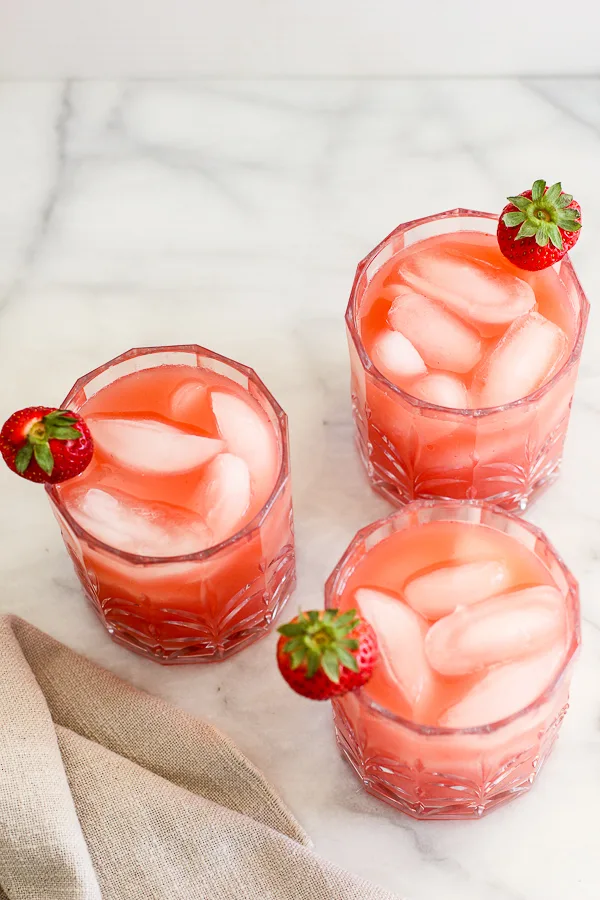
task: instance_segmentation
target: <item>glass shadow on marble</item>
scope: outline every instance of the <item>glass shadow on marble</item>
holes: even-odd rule
[[[567,710],[573,663],[580,645],[580,612],[578,583],[542,531],[512,514],[480,501],[414,501],[395,513],[358,531],[325,585],[325,608],[347,608],[356,605],[353,586],[360,584],[360,565],[372,550],[392,536],[429,523],[477,523],[515,539],[544,566],[564,600],[566,630],[561,651],[552,663],[550,683],[544,682],[535,666],[542,666],[548,678],[547,652],[522,661],[532,679],[521,689],[523,675],[509,677],[512,689],[534,692],[534,699],[521,709],[490,724],[468,727],[443,727],[438,724],[420,724],[382,705],[393,705],[387,678],[375,688],[381,702],[376,702],[365,688],[333,700],[334,727],[339,750],[369,793],[415,819],[476,819],[529,791],[551,751]],[[455,717],[473,714],[470,700]],[[479,695],[477,704],[487,709],[490,698],[484,702]],[[537,695],[539,681],[548,685]],[[500,706],[506,707],[506,697],[500,696]],[[390,572],[396,566],[391,559]]]
[[[119,549],[98,539],[75,520],[56,485],[46,488],[66,546],[86,596],[113,640],[133,651],[164,665],[211,662],[225,659],[264,636],[293,591],[296,580],[287,415],[252,369],[197,345],[132,349],[77,380],[62,405],[77,411],[101,389],[130,374],[161,366],[207,369],[217,378],[228,379],[249,393],[263,411],[279,447],[278,470],[274,487],[259,510],[241,529],[216,545],[200,551],[176,556],[145,556]]]
[[[498,216],[460,208],[401,224],[359,263],[345,316],[351,364],[351,390],[358,449],[372,487],[397,506],[418,498],[483,499],[509,510],[525,510],[534,498],[557,478],[590,306],[568,255],[552,269],[560,281],[573,323],[570,352],[561,368],[531,395],[502,405],[479,409],[442,407],[413,396],[380,373],[367,352],[361,332],[362,306],[366,295],[374,286],[400,251],[423,239],[464,231],[494,233]]]

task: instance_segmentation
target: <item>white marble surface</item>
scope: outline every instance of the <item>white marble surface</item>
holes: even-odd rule
[[[278,82],[7,84],[0,85],[0,418],[29,403],[59,403],[76,377],[132,345],[197,341],[255,366],[291,416],[299,571],[298,604],[320,605],[324,580],[356,529],[389,508],[371,494],[359,469],[352,442],[343,313],[357,260],[400,221],[458,205],[499,210],[506,195],[524,188],[538,176],[559,179],[583,202],[585,227],[573,257],[593,303],[600,290],[597,250],[600,237],[600,81],[591,80],[527,82],[486,80],[461,82]],[[227,663],[209,667],[163,669],[112,644],[84,603],[43,492],[1,469],[0,611],[16,612],[127,679],[221,726],[268,776],[314,838],[318,851],[338,863],[414,900],[596,900],[600,894],[597,811],[600,807],[600,489],[597,464],[600,433],[600,323],[592,313],[562,479],[531,512],[531,518],[547,530],[581,581],[585,638],[563,734],[540,782],[529,796],[477,823],[415,823],[363,794],[334,749],[328,707],[297,699],[280,681],[274,662],[274,635]]]

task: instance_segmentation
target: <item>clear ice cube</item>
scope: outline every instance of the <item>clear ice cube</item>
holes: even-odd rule
[[[439,724],[444,727],[459,728],[474,727],[494,723],[510,716],[534,702],[553,681],[564,659],[565,653],[563,645],[559,642],[549,650],[525,659],[492,668],[460,700],[445,711],[439,718]]]
[[[431,300],[424,296],[399,287],[400,292],[393,302],[388,315],[389,324],[394,330],[403,334],[417,349],[427,366],[456,373],[468,373],[479,362],[482,352],[480,335],[442,305]]]
[[[204,381],[197,377],[185,380],[179,384],[172,394],[170,399],[171,415],[174,421],[183,425],[187,425],[206,430],[212,434],[216,428],[211,406],[208,386]]]
[[[244,460],[230,453],[221,453],[209,463],[203,475],[202,482],[192,502],[193,508],[198,510],[212,532],[215,544],[225,540],[237,531],[249,507],[251,498],[251,488],[249,467]]]
[[[472,390],[474,404],[481,408],[499,406],[525,397],[541,386],[562,363],[567,349],[567,338],[561,328],[538,313],[533,312],[514,321],[475,374]]]
[[[432,622],[452,613],[458,607],[465,607],[477,603],[503,591],[508,585],[510,576],[506,565],[500,560],[484,560],[453,566],[441,566],[423,575],[418,575],[407,583],[404,590],[404,596],[408,604],[417,612]]]
[[[534,307],[536,301],[534,292],[529,283],[508,271],[485,261],[472,257],[466,257],[458,251],[451,248],[432,247],[412,253],[400,262],[398,272],[403,281],[419,293],[438,302],[486,335],[497,333],[519,316],[526,314]]]
[[[199,435],[158,419],[135,417],[120,417],[98,414],[85,417],[97,447],[119,465],[146,474],[168,475],[184,473],[202,465],[218,454],[224,447],[222,440]]]
[[[460,378],[452,373],[434,372],[421,377],[409,385],[407,389],[413,396],[429,405],[434,405],[451,409],[463,409],[468,407],[469,403],[468,391]],[[447,437],[460,427],[460,420],[455,416],[447,416],[436,411],[425,410],[421,413],[416,427],[420,438],[425,444],[431,445],[437,441]]]
[[[468,393],[464,382],[456,376],[449,373],[433,372],[417,380],[410,388],[411,394],[427,403],[447,408],[462,409],[468,408],[469,403]]]
[[[558,589],[549,585],[540,585],[498,595],[470,606],[460,608],[432,625],[425,640],[425,650],[430,665],[443,676],[458,676],[470,674],[498,663],[504,663],[545,650],[564,636],[566,626],[564,601]]]
[[[211,394],[212,408],[222,437],[229,452],[245,461],[249,469],[255,490],[262,502],[266,501],[268,495],[273,488],[278,472],[278,448],[276,436],[273,427],[245,401],[232,393],[212,389]]]
[[[399,332],[390,330],[383,330],[377,337],[373,344],[371,352],[372,360],[378,370],[394,383],[406,381],[427,373],[427,366],[418,351],[407,337]]]
[[[79,525],[96,538],[114,548],[141,556],[170,557],[191,554],[208,548],[213,542],[211,533],[205,522],[198,516],[187,510],[165,503],[144,501],[117,490],[108,490],[94,487],[69,490],[63,495],[68,509]]]
[[[398,598],[377,590],[366,588],[361,588],[356,591],[355,600],[362,614],[375,630],[379,645],[381,661],[392,688],[400,692],[414,713],[426,707],[430,702],[434,686],[434,676],[424,651],[424,642],[427,631],[427,624],[424,619],[407,606]]]

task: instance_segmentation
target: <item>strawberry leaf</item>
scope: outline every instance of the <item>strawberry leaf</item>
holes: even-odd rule
[[[519,240],[527,237],[531,237],[535,235],[537,231],[537,227],[526,220],[522,225],[514,240]]]
[[[557,213],[556,222],[559,227],[566,231],[575,231],[581,229],[581,224],[578,220],[579,216],[574,214],[578,211],[572,210],[562,210]]]
[[[339,660],[333,650],[329,649],[324,652],[321,662],[322,667],[329,680],[337,684],[340,680]]]
[[[573,200],[573,195],[564,193],[559,196],[556,202],[556,206],[560,208],[565,208],[569,207]]]
[[[547,230],[550,239],[552,243],[557,249],[562,250],[563,246],[562,236],[559,229],[557,225],[553,223],[549,223]]]
[[[357,650],[359,647],[359,641],[355,639],[344,639],[339,641],[339,645],[345,647],[349,650]]]
[[[506,198],[519,210],[525,211],[531,203],[530,199],[521,195]]]
[[[305,631],[305,626],[300,622],[295,622],[286,624],[278,628],[278,632],[284,636],[289,637],[293,637],[303,635]]]
[[[81,432],[75,428],[68,426],[53,426],[47,429],[48,437],[50,439],[65,440],[76,440],[82,437]]]
[[[300,648],[295,650],[291,655],[291,668],[294,670],[298,668],[304,660],[305,656],[305,652],[304,648]]]
[[[43,419],[44,424],[71,424],[77,421],[77,418],[70,411],[60,410],[56,410],[47,414]]]
[[[358,623],[356,610],[352,609],[340,616],[336,620],[336,626],[343,629],[347,629],[346,633],[352,629]]]
[[[533,185],[532,192],[532,200],[537,201],[543,196],[546,186],[546,182],[540,179],[535,181]]]
[[[54,465],[54,459],[47,443],[33,444],[33,450],[36,461],[41,469],[47,474],[51,476]]]
[[[354,672],[358,672],[359,668],[358,663],[354,655],[344,648],[340,646],[338,646],[333,649],[342,665]]]
[[[283,648],[286,653],[293,653],[297,649],[304,648],[305,644],[303,636],[297,636],[290,639],[285,643]]]
[[[562,191],[562,187],[560,181],[550,187],[547,191],[544,198],[547,204],[555,206],[559,197],[560,197]]]
[[[307,678],[311,678],[315,675],[319,668],[321,661],[319,653],[314,652],[310,651],[308,655],[307,670]]]
[[[507,212],[503,217],[504,224],[508,227],[513,227],[521,223],[525,220],[525,213],[521,211]]]
[[[21,474],[28,468],[33,455],[33,445],[28,442],[21,447],[17,453],[15,459],[15,467],[18,473]]]
[[[536,231],[535,236],[536,242],[538,246],[543,247],[547,245],[549,240],[549,235],[546,228],[540,228]]]

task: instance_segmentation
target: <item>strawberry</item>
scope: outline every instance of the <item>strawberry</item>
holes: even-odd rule
[[[0,451],[10,469],[30,481],[56,483],[63,482],[81,473],[90,463],[93,453],[93,441],[87,425],[78,414],[70,411],[44,407],[30,407],[14,413],[4,424],[0,432]]]
[[[326,700],[356,690],[367,682],[371,676],[378,657],[378,649],[376,635],[370,624],[358,616],[355,609],[341,614],[336,608],[323,611],[313,611],[302,613],[288,624],[281,626],[278,630],[281,635],[277,647],[277,660],[280,671],[289,686],[300,695],[315,700]]]
[[[536,180],[531,188],[520,195],[507,198],[510,202],[504,209],[500,217],[497,232],[499,247],[504,256],[520,268],[533,271],[546,268],[560,260],[577,242],[581,225],[581,208],[572,196],[563,192],[559,182],[547,189],[545,180]]]

